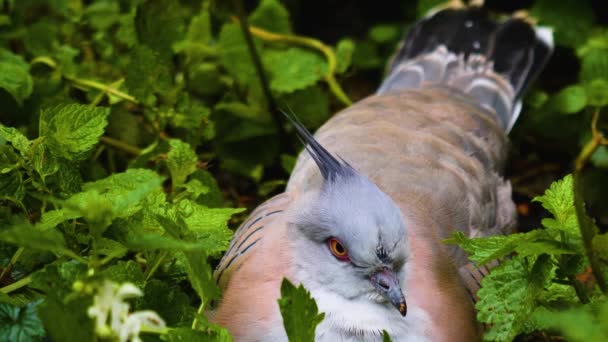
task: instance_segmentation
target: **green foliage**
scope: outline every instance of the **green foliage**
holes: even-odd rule
[[[591,309],[607,300],[595,289],[584,289],[575,276],[583,271],[586,263],[581,234],[576,215],[572,174],[550,185],[543,195],[535,198],[554,217],[542,219],[543,228],[525,233],[469,239],[458,233],[445,242],[457,244],[469,254],[469,258],[480,265],[495,260],[502,260],[500,265],[492,269],[491,273],[482,280],[482,287],[477,293],[479,300],[476,304],[479,320],[492,326],[484,335],[484,339],[490,341],[509,341],[522,332],[528,332],[540,329],[559,329],[575,340],[584,340],[580,332],[584,330],[593,341],[602,336],[596,329],[588,330],[571,329],[559,323],[578,312],[586,312],[591,322],[599,320],[603,311]],[[564,306],[570,309],[558,313]],[[597,246],[604,237],[599,235]]]
[[[325,313],[318,313],[317,305],[308,292],[302,285],[295,287],[286,277],[281,284],[281,297],[278,301],[284,324],[287,335],[290,342],[310,342],[315,340],[315,332],[316,326],[324,319]]]
[[[4,49],[0,48],[0,88],[3,89],[11,95],[20,105],[24,100],[30,96],[33,90],[33,81],[29,71],[29,64],[24,61],[22,57]]]
[[[31,303],[23,307],[16,307],[6,304],[0,304],[0,339],[4,341],[26,342],[33,341],[39,341],[45,334],[42,324],[36,313],[36,303]]]
[[[96,289],[105,281],[134,284],[144,291],[134,302],[135,311],[155,310],[169,326],[157,336],[146,332],[144,340],[189,341],[232,341],[227,331],[206,321],[204,314],[221,295],[212,277],[212,266],[227,248],[234,229],[242,219],[241,210],[225,207],[250,207],[282,189],[295,163],[297,140],[280,141],[278,133],[285,125],[274,121],[248,47],[230,1],[200,1],[176,0],[24,1],[0,1],[0,340],[88,341],[101,338],[88,312]],[[480,321],[493,324],[485,338],[503,341],[536,330],[549,330],[575,340],[605,340],[605,329],[591,329],[605,313],[605,300],[591,282],[578,280],[590,270],[571,192],[572,179],[568,177],[552,186],[544,195],[535,198],[552,216],[541,221],[543,228],[526,233],[478,239],[455,235],[448,242],[459,244],[478,265],[511,257],[484,280],[478,305]],[[261,0],[247,4],[249,24],[268,32],[253,31],[253,40],[275,100],[283,110],[293,110],[307,127],[314,130],[343,106],[331,80],[348,84],[348,96],[362,97],[372,93],[396,44],[412,20],[445,1],[431,0],[404,3],[400,20],[358,23],[361,32],[344,32],[327,25],[317,28],[298,14],[306,1]],[[531,5],[531,13],[542,24],[554,26],[557,45],[568,50],[581,64],[567,80],[543,82],[526,98],[522,123],[539,141],[560,142],[558,151],[568,165],[581,145],[593,139],[587,126],[591,110],[604,110],[608,102],[608,34],[589,2],[536,0]],[[283,283],[280,305],[290,340],[312,340],[316,326],[324,318],[305,289]],[[607,234],[596,231],[590,242],[600,265],[608,265]],[[600,172],[608,167],[608,149],[601,145],[588,160]],[[601,173],[591,190],[599,204],[605,203],[605,187]],[[316,40],[300,36],[303,27],[316,32],[338,31]],[[599,119],[598,130],[607,129],[605,120]],[[530,159],[543,159],[532,152]]]

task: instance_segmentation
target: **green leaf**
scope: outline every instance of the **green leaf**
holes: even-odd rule
[[[65,300],[47,297],[44,302],[40,305],[39,314],[51,340],[55,341],[70,342],[94,341],[93,324],[93,320],[88,317],[87,312],[88,307],[92,306],[92,301],[88,298],[80,298]]]
[[[244,208],[208,208],[190,200],[184,199],[177,204],[174,208],[171,208],[170,215],[177,218],[182,219],[188,230],[193,233],[201,247],[207,255],[216,256],[227,249],[233,232],[227,226],[227,222],[231,216],[244,210]]]
[[[294,108],[297,112],[298,117],[306,127],[313,128],[320,127],[330,116],[329,96],[326,91],[322,90],[317,84],[313,86],[284,95],[281,99],[285,102],[288,108]]]
[[[203,306],[211,300],[219,298],[220,294],[220,291],[213,276],[213,271],[207,260],[208,256],[201,250],[196,250],[194,251],[184,251],[183,254],[186,261],[185,264],[188,277],[193,288],[196,292],[201,300]]]
[[[351,39],[347,38],[339,41],[336,47],[336,73],[344,73],[348,68],[351,64],[353,55],[355,50],[355,42]]]
[[[61,105],[41,111],[39,134],[46,137],[48,145],[54,154],[73,161],[85,159],[87,152],[91,150],[98,142],[99,138],[103,133],[107,122],[106,118],[109,114],[109,108],[104,108],[75,104],[70,104],[66,105]]]
[[[184,36],[185,27],[184,14],[184,10],[178,2],[170,0],[157,0],[153,1],[146,1],[138,6],[135,19],[135,26],[139,42],[151,48],[160,54],[167,57],[171,55],[173,43],[179,40]]]
[[[584,45],[577,49],[577,54],[581,63],[579,77],[582,82],[588,83],[596,79],[608,79],[608,32],[604,30],[599,30],[596,34],[591,35]]]
[[[73,292],[73,285],[75,281],[85,276],[87,270],[85,266],[74,261],[68,261],[58,264],[47,264],[43,269],[36,272],[32,275],[32,280],[30,287],[40,290],[47,295],[47,298],[53,298],[61,301]]]
[[[147,104],[153,105],[156,101],[155,94],[165,95],[170,90],[172,83],[169,65],[170,61],[159,53],[144,45],[138,45],[133,50],[126,74],[125,85],[131,95],[135,97],[139,100]]]
[[[311,342],[315,340],[315,331],[317,326],[325,317],[324,313],[318,313],[318,309],[316,303],[307,290],[301,285],[296,288],[288,279],[284,278],[281,287],[281,297],[278,301],[285,329],[290,342]]]
[[[218,41],[218,45],[220,61],[229,74],[240,83],[246,85],[259,85],[256,71],[251,61],[250,54],[242,34],[240,26],[234,23],[230,23],[222,26]],[[260,50],[259,42],[254,41],[259,52]]]
[[[8,142],[12,144],[14,148],[18,150],[22,155],[26,156],[31,146],[31,142],[26,138],[24,134],[19,131],[15,128],[11,127],[6,127],[0,123],[0,144],[4,144],[4,142]]]
[[[520,333],[527,318],[535,309],[536,299],[550,278],[552,265],[548,255],[542,255],[536,261],[532,269],[528,269],[520,258],[516,258],[504,261],[501,265],[493,269],[491,273],[482,279],[482,288],[477,293],[479,300],[475,306],[478,311],[477,318],[481,322],[493,325],[484,335],[484,341],[510,341]]]
[[[555,311],[544,310],[533,316],[540,316],[546,327],[560,332],[566,337],[568,341],[581,342],[599,342],[608,340],[608,327],[605,323],[605,320],[608,315],[608,301],[603,301],[599,303],[593,303],[573,308],[567,310]]]
[[[169,142],[170,150],[167,156],[167,163],[172,179],[173,188],[176,189],[184,183],[187,177],[195,171],[198,160],[198,158],[196,154],[189,144],[177,139],[170,139]]]
[[[233,340],[227,330],[215,325],[209,324],[205,327],[205,331],[193,330],[189,328],[180,328],[170,329],[165,337],[168,342],[196,342],[200,341],[219,342],[232,342]]]
[[[291,33],[291,25],[289,19],[289,13],[279,0],[261,0],[257,8],[251,13],[248,21],[251,25],[260,27],[271,32],[287,34]]]
[[[28,224],[22,224],[11,227],[11,228],[0,231],[0,240],[20,246],[39,250],[48,251],[56,254],[72,256],[76,254],[67,248],[62,234],[55,230],[40,230]]]
[[[23,307],[16,307],[6,304],[0,304],[0,340],[4,341],[19,342],[40,341],[45,336],[45,332],[43,328],[42,323],[38,317],[36,311],[37,303],[31,303]]]
[[[136,310],[152,310],[156,312],[165,319],[168,326],[178,326],[191,325],[192,320],[196,311],[190,304],[190,298],[182,291],[180,287],[157,279],[153,279],[146,283],[144,290],[144,296],[137,301]]]
[[[263,56],[263,61],[266,68],[271,76],[270,86],[272,90],[281,93],[288,93],[308,87],[314,84],[327,74],[328,69],[326,60],[322,56],[315,52],[299,48],[292,47],[286,50],[276,50],[266,51]]]
[[[6,49],[0,48],[0,87],[6,91],[21,105],[25,99],[31,95],[33,90],[33,81],[29,71],[29,64],[24,61],[22,57],[14,54]]]
[[[383,330],[383,342],[392,342],[391,338],[390,337],[390,336],[386,330]]]
[[[129,282],[135,284],[139,288],[144,287],[144,276],[142,271],[137,263],[131,260],[126,261],[120,261],[113,265],[103,270],[100,274],[103,278],[108,279],[116,283],[122,283]]]
[[[589,83],[585,86],[588,101],[588,105],[598,107],[602,107],[608,105],[608,81],[604,79],[595,79]],[[608,50],[605,52],[608,53]]]
[[[516,252],[521,256],[533,256],[545,253],[554,255],[567,254],[575,253],[574,252],[564,248],[557,241],[553,240],[551,235],[547,231],[541,230],[533,230],[529,232],[514,234],[503,236],[492,236],[480,238],[466,238],[463,233],[459,232],[454,233],[451,238],[442,241],[448,244],[457,244],[469,255],[469,259],[475,262],[480,266],[492,261]]]
[[[579,85],[573,85],[575,86],[570,86],[563,89],[549,100],[548,106],[552,109],[562,114],[574,114],[579,112],[584,109],[587,104],[587,94],[584,87]]]
[[[151,170],[141,169],[128,169],[126,172],[118,173],[97,181],[83,184],[83,192],[74,195],[65,202],[65,207],[75,212],[77,212],[88,220],[95,222],[107,221],[119,217],[128,217],[134,214],[141,209],[141,202],[149,195],[159,188],[162,183],[163,178]]]
[[[223,207],[224,200],[224,196],[220,188],[215,179],[211,173],[205,170],[197,170],[190,176],[191,180],[190,182],[195,181],[195,180],[200,182],[204,188],[208,189],[208,192],[202,193],[202,196],[198,197],[197,203],[206,206],[210,208],[214,208]]]
[[[187,193],[190,199],[193,200],[197,200],[201,195],[209,193],[210,190],[208,186],[203,185],[198,179],[193,179],[188,182],[182,185],[181,188],[183,188],[185,193]]]
[[[381,24],[372,27],[369,32],[369,38],[374,42],[381,44],[394,43],[400,38],[401,34],[399,27],[393,25]]]
[[[574,205],[573,180],[572,175],[566,175],[563,179],[551,184],[550,188],[545,191],[544,195],[535,197],[533,201],[541,203],[543,207],[553,214],[554,218],[546,218],[542,220],[542,224],[547,228],[562,231],[568,234],[569,237],[575,239],[580,238],[580,233]]]

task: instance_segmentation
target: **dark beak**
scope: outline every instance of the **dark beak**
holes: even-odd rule
[[[385,268],[371,275],[371,280],[377,291],[387,299],[394,307],[398,309],[402,316],[406,316],[407,310],[407,305],[398,279],[394,272],[391,269]]]

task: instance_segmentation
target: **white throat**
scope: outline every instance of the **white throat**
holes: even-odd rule
[[[310,291],[317,304],[320,312],[325,312],[325,319],[317,326],[315,341],[321,342],[346,341],[382,341],[382,331],[387,330],[393,342],[419,342],[431,340],[431,319],[425,311],[415,306],[408,306],[408,312],[405,318],[393,307],[387,303],[379,303],[373,298],[364,297],[355,299],[349,299],[327,290],[311,279],[303,268],[297,267],[296,278]]]

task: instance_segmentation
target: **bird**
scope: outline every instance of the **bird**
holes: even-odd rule
[[[236,231],[230,245],[213,274],[224,294],[209,319],[226,328],[237,341],[287,341],[277,300],[283,278],[305,286],[325,316],[315,331],[315,341],[382,341],[383,331],[387,332],[393,341],[473,341],[481,339],[483,328],[476,320],[474,305],[481,280],[491,269],[470,263],[461,248],[441,242],[457,231],[470,238],[512,233],[516,224],[516,212],[510,182],[503,177],[509,142],[508,135],[521,111],[523,95],[546,64],[553,50],[552,31],[548,28],[535,26],[529,18],[516,15],[498,20],[482,7],[449,7],[431,13],[413,24],[388,64],[386,76],[375,93],[334,115],[312,135],[293,114],[286,114],[304,145],[284,191],[258,206]]]

